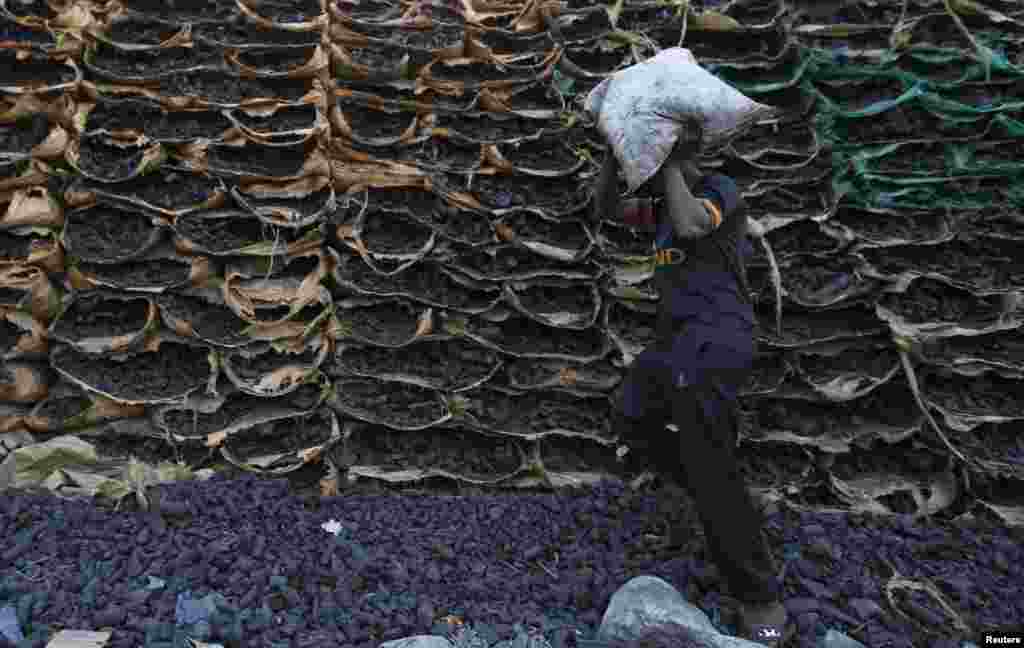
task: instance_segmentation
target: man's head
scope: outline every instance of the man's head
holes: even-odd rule
[[[697,164],[697,160],[702,150],[703,128],[695,119],[687,122],[670,155],[669,159],[679,165],[689,186],[693,185],[700,179],[701,175]]]

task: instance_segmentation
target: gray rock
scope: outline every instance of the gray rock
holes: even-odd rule
[[[632,641],[640,638],[645,631],[661,626],[676,625],[682,626],[691,632],[697,644],[706,644],[712,648],[758,648],[758,644],[745,640],[720,634],[705,613],[687,602],[679,591],[660,578],[649,576],[640,576],[630,580],[612,595],[597,634],[598,641],[620,640]]]

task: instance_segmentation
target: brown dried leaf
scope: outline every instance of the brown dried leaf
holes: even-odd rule
[[[431,334],[434,329],[434,325],[433,308],[429,308],[422,313],[418,319],[418,322],[414,337],[422,337]]]
[[[576,384],[577,378],[577,371],[573,368],[567,367],[560,370],[559,375],[559,381],[562,386],[571,386]]]
[[[320,493],[322,497],[334,497],[339,495],[339,480],[335,477],[325,477],[319,481]]]
[[[105,419],[137,418],[145,415],[146,411],[145,406],[138,404],[126,404],[118,402],[101,395],[91,395],[97,418]]]
[[[495,229],[500,239],[506,242],[511,242],[515,240],[516,236],[515,232],[511,227],[504,223],[495,223]]]
[[[57,203],[51,199],[45,187],[37,186],[16,191],[4,215],[0,220],[0,228],[31,227],[60,228],[64,226],[64,216],[63,211]]]
[[[54,159],[63,156],[64,152],[70,141],[70,137],[67,131],[58,125],[52,130],[44,141],[32,149],[31,156],[43,159]]]
[[[217,448],[221,446],[228,437],[228,433],[224,430],[209,434],[205,443],[206,447],[213,448]]]
[[[34,403],[44,399],[48,393],[48,386],[44,377],[39,371],[27,366],[14,366],[8,365],[7,370],[14,380],[4,383],[0,383],[0,400],[15,403]]]
[[[319,462],[322,457],[323,450],[323,446],[316,446],[318,447],[309,448],[299,452],[299,456],[302,460],[304,464],[316,463]]]

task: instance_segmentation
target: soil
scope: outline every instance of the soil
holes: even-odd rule
[[[309,22],[323,15],[320,0],[281,0],[277,1],[269,0],[264,2],[255,3],[251,6],[257,14],[264,18],[280,24]]]
[[[0,86],[13,86],[25,89],[47,88],[75,81],[75,71],[67,65],[57,65],[39,56],[35,55],[25,60],[16,60],[17,53],[13,50],[1,50],[0,55]]]
[[[555,89],[549,85],[542,83],[527,85],[525,90],[519,90],[506,101],[513,111],[542,111],[557,112],[562,109],[562,104]]]
[[[555,171],[571,169],[579,163],[579,158],[566,140],[565,134],[558,134],[543,137],[537,140],[504,144],[500,146],[501,154],[517,167],[546,171]]]
[[[365,47],[345,46],[345,50],[353,63],[367,68],[372,75],[396,74],[402,59],[407,52],[401,47],[390,44],[373,43]]]
[[[132,3],[132,10],[141,14],[177,24],[188,23],[222,23],[231,20],[238,12],[236,4],[219,2],[218,0],[175,0],[173,7],[169,7],[164,0],[137,0]]]
[[[156,103],[146,100],[111,100],[101,98],[88,115],[86,125],[86,133],[101,130],[111,131],[120,130],[133,130],[143,132],[150,130],[164,118],[164,111]]]
[[[805,302],[814,301],[832,301],[839,293],[848,291],[852,287],[864,281],[851,272],[855,266],[854,260],[841,255],[837,255],[827,260],[820,261],[814,266],[807,260],[795,262],[787,268],[781,269],[782,281],[786,289]]]
[[[467,388],[490,376],[501,361],[498,354],[475,343],[460,338],[446,341],[423,341],[398,349],[371,347],[345,349],[332,365],[325,367],[326,374],[338,378],[349,372],[365,375],[401,375],[413,376],[426,382],[435,389],[448,392]]]
[[[378,138],[397,138],[410,128],[417,119],[416,113],[406,112],[387,112],[347,103],[339,106],[346,121],[357,137],[365,139]]]
[[[438,202],[437,196],[429,192],[417,190],[410,190],[402,188],[370,188],[368,195],[369,201],[367,210],[378,210],[388,212],[410,213],[414,216],[420,216],[430,213]]]
[[[582,399],[560,392],[530,392],[514,396],[485,388],[467,393],[470,403],[467,409],[485,427],[505,435],[527,435],[546,432],[558,429],[607,437],[610,408],[607,401],[599,399]]]
[[[473,291],[457,283],[442,272],[436,264],[431,262],[422,262],[398,275],[387,277],[377,275],[361,260],[349,269],[348,279],[362,290],[378,294],[390,294],[399,293],[404,297],[432,304],[439,304],[450,308],[472,310],[487,308],[498,298],[498,294],[494,292]]]
[[[582,18],[569,23],[565,20],[559,20],[559,31],[566,42],[573,43],[594,40],[604,35],[610,31],[611,27],[608,15],[603,12],[590,11]],[[564,14],[561,18],[567,18]]]
[[[175,318],[189,323],[197,336],[213,343],[228,345],[235,345],[251,340],[241,332],[248,327],[248,323],[242,320],[226,306],[217,305],[198,298],[179,294],[165,293],[158,298],[160,308]]]
[[[175,228],[183,237],[214,253],[227,253],[253,244],[276,241],[277,235],[276,228],[266,225],[254,217],[240,217],[236,213],[233,217],[221,218],[205,218],[200,214],[192,214],[180,218],[176,221]],[[288,245],[290,238],[285,231],[279,245]]]
[[[1001,140],[990,142],[979,142],[972,146],[970,168],[1007,165],[1017,165],[1024,154],[1024,146],[1017,142]]]
[[[13,352],[15,346],[25,333],[24,331],[13,324],[5,318],[0,318],[0,355],[4,355]]]
[[[252,459],[277,454],[286,454],[268,466],[260,466],[265,470],[295,466],[302,461],[298,456],[298,452],[324,444],[330,440],[332,432],[331,420],[328,412],[318,410],[309,415],[290,419],[283,419],[267,422],[251,428],[240,434],[230,436],[225,443],[226,448],[239,463]]]
[[[978,358],[993,362],[999,362],[1024,367],[1024,334],[1019,329],[1014,331],[1002,331],[984,335],[944,338],[925,346],[924,353],[934,361],[950,362],[958,358]]]
[[[789,357],[787,353],[758,351],[754,357],[752,370],[746,382],[740,390],[740,395],[761,394],[778,389],[791,374],[792,370],[788,361]]]
[[[258,381],[264,376],[280,368],[288,366],[297,366],[310,367],[316,364],[319,353],[317,349],[310,349],[298,354],[284,353],[271,349],[250,359],[243,354],[234,354],[230,356],[229,362],[232,370],[239,378],[249,381]]]
[[[197,439],[205,439],[208,435],[222,430],[255,411],[277,402],[273,399],[260,398],[234,392],[217,411],[208,414],[190,408],[172,409],[163,414],[163,423],[172,434]],[[252,428],[240,434],[247,434]]]
[[[311,105],[303,105],[299,106],[287,106],[279,109],[270,116],[256,116],[250,115],[241,110],[233,110],[233,116],[240,124],[260,134],[271,134],[284,133],[312,129],[315,125],[317,114],[316,106]]]
[[[540,447],[540,456],[547,470],[557,472],[583,472],[613,474],[620,474],[623,470],[615,454],[616,446],[604,446],[590,439],[565,438],[558,436],[549,436],[537,442]],[[598,435],[606,438],[607,433]]]
[[[467,64],[451,65],[446,64],[442,61],[438,61],[431,68],[431,74],[434,79],[442,81],[464,82],[466,90],[476,88],[483,82],[520,80],[524,82],[532,80],[533,73],[526,71],[515,71],[508,69],[503,69],[497,65],[480,61],[475,61]]]
[[[412,385],[366,379],[355,378],[334,381],[334,389],[339,402],[347,409],[360,413],[367,418],[376,420],[383,424],[404,427],[416,427],[439,421],[446,413],[445,408],[440,401],[437,392]]]
[[[772,126],[754,126],[741,138],[734,141],[733,146],[740,155],[748,155],[772,148],[778,149],[807,157],[815,151],[815,142],[812,127],[804,122],[782,125],[777,132]]]
[[[890,348],[861,346],[849,349],[837,355],[831,356],[800,354],[799,365],[811,381],[818,384],[827,382],[837,377],[853,373],[880,380],[900,363],[899,354]]]
[[[956,123],[945,120],[911,103],[906,103],[868,118],[837,120],[834,137],[845,146],[853,148],[867,144],[914,138],[919,133],[926,132],[935,137],[950,139],[977,137],[983,134],[989,123],[988,118],[971,123]]]
[[[922,277],[914,281],[904,294],[883,294],[878,303],[911,322],[919,324],[950,322],[978,325],[995,322],[1002,309],[1001,298],[997,296],[987,297],[975,297],[968,292],[930,278]]]
[[[897,246],[879,250],[863,250],[864,258],[881,272],[887,274],[896,274],[910,270],[939,273],[954,280],[981,290],[994,290],[1007,289],[1020,285],[1024,278],[1024,268],[1018,260],[1018,253],[1011,253],[1012,243],[993,240],[972,240],[956,239],[949,242],[931,246]]]
[[[290,317],[291,310],[291,306],[279,306],[275,307],[267,306],[265,303],[257,305],[254,319],[259,322],[268,323],[280,321],[287,317],[289,321],[308,325],[323,313],[324,308],[322,304],[315,302],[300,309],[297,313]]]
[[[489,30],[482,30],[473,37],[496,54],[518,54],[524,51],[539,50],[539,49],[548,50],[554,45],[549,33],[545,32],[538,34],[521,34],[513,32],[505,32]]]
[[[0,40],[7,41],[13,41],[19,45],[26,44],[30,44],[40,46],[47,48],[52,47],[55,43],[55,39],[51,34],[24,26],[4,16],[0,16]]]
[[[191,274],[190,266],[180,262],[161,259],[136,262],[127,262],[114,265],[103,265],[85,262],[79,264],[79,269],[86,274],[94,276],[107,283],[125,288],[165,288],[186,282]]]
[[[461,254],[456,263],[461,266],[472,270],[491,281],[502,281],[509,277],[521,277],[536,273],[557,277],[570,269],[566,264],[540,256],[516,246],[506,245],[493,250],[493,255],[482,249],[470,249]],[[571,268],[571,270],[579,272],[581,268]]]
[[[269,176],[279,178],[297,177],[306,161],[307,154],[306,145],[282,147],[266,146],[251,142],[241,147],[222,145],[211,146],[207,152],[207,158],[211,169],[219,171],[229,171],[244,174]]]
[[[827,255],[838,253],[844,245],[839,241],[825,233],[819,223],[811,220],[801,220],[792,223],[784,227],[773,230],[766,235],[777,259],[783,258],[803,253]]]
[[[240,52],[238,59],[240,63],[265,73],[285,73],[300,68],[311,60],[315,52],[315,47],[298,48],[294,47],[279,47],[255,50],[250,49]]]
[[[248,79],[235,76],[225,72],[203,70],[199,71],[176,74],[160,80],[160,94],[165,97],[196,97],[212,103],[233,106],[245,100],[274,98],[283,102],[296,102],[311,90],[312,86],[309,80],[275,79]]]
[[[430,239],[432,235],[432,231],[411,218],[399,213],[391,213],[373,212],[364,217],[360,238],[366,245],[371,254],[415,254],[421,251]]]
[[[477,213],[442,204],[421,219],[447,239],[471,246],[479,246],[493,242],[494,233],[488,220],[483,216]]]
[[[182,29],[182,25],[140,16],[129,16],[123,19],[116,19],[107,31],[106,36],[114,42],[127,44],[156,46],[168,40],[179,33]]]
[[[253,209],[275,207],[282,207],[298,211],[305,218],[309,217],[324,210],[331,196],[330,186],[302,198],[289,198],[285,197],[269,198],[261,198],[245,195],[244,199]]]
[[[5,305],[18,305],[26,296],[25,292],[0,286],[0,304]]]
[[[881,214],[850,208],[842,208],[834,217],[835,221],[849,228],[857,237],[871,241],[880,241],[893,238],[911,241],[927,242],[934,240],[942,234],[945,217],[942,212],[926,212],[899,214]]]
[[[353,334],[362,340],[385,346],[402,344],[410,340],[416,332],[419,317],[425,307],[402,300],[394,300],[373,305],[373,306],[350,309],[337,308],[337,319],[350,326]]]
[[[41,417],[48,421],[48,426],[52,428],[59,428],[68,420],[82,414],[91,407],[93,402],[83,394],[71,396],[49,397],[43,401],[38,409],[33,412],[34,416]]]
[[[95,293],[81,293],[54,326],[54,332],[60,337],[70,340],[81,340],[89,338],[110,337],[139,334],[147,324],[149,301],[143,298],[133,299],[109,299]]]
[[[921,371],[918,378],[921,383],[922,396],[928,401],[954,412],[984,416],[1024,417],[1024,401],[1021,397],[1018,380],[1004,378],[988,372],[979,376],[965,376],[944,372]]]
[[[539,135],[543,131],[545,124],[539,121],[513,117],[498,119],[494,119],[487,117],[472,117],[465,115],[456,115],[438,114],[437,127],[448,129],[471,141],[485,143],[513,142],[525,138],[529,138]]]
[[[610,303],[608,316],[609,332],[630,343],[646,347],[656,342],[656,323],[657,317],[654,311],[641,310],[629,308],[617,301]]]
[[[195,206],[207,200],[223,187],[211,178],[164,166],[150,173],[139,176],[116,186],[117,195],[133,198],[164,209],[175,210]],[[107,192],[116,189],[104,187]]]
[[[976,460],[1004,463],[1024,463],[1024,447],[1021,443],[1020,422],[1009,422],[1004,424],[984,423],[970,432],[959,433],[957,441],[959,447],[967,454]]]
[[[41,239],[41,237],[29,237],[13,235],[5,231],[0,231],[0,259],[7,261],[19,261],[27,259],[31,252],[35,241]]]
[[[382,426],[371,425],[354,433],[346,445],[353,464],[395,470],[417,469],[426,470],[441,470],[471,479],[490,480],[515,473],[521,466],[521,454],[514,440],[495,437],[485,437],[476,433],[452,428],[439,433],[437,429],[418,431],[394,431]]]
[[[829,339],[853,338],[863,334],[882,333],[887,326],[877,318],[872,309],[857,306],[833,311],[811,312],[801,312],[788,309],[783,309],[781,341],[776,335],[774,309],[768,309],[757,313],[757,335],[771,341],[778,341],[787,345],[802,343],[812,343]]]
[[[572,176],[561,178],[547,178],[518,175],[510,176],[485,176],[475,177],[469,191],[488,209],[506,209],[518,207],[530,207],[548,210],[552,212],[566,212],[589,202],[591,189],[588,183],[574,182]]]
[[[591,285],[587,283],[578,283],[571,285],[562,286],[554,284],[532,283],[529,287],[521,290],[516,290],[517,296],[523,308],[531,313],[541,316],[549,315],[558,312],[569,312],[580,318],[587,318],[594,312],[598,305],[595,301],[595,296],[591,289]]]
[[[420,165],[428,169],[443,169],[449,171],[462,173],[475,170],[481,166],[482,151],[480,144],[465,144],[456,140],[435,137],[422,142],[414,147],[406,147],[397,152],[395,157],[398,161],[409,162]]]
[[[101,136],[81,138],[77,165],[83,173],[95,179],[110,182],[115,182],[128,179],[140,171],[140,165],[145,151],[143,146],[132,146],[124,148],[108,144]]]
[[[149,217],[138,213],[122,210],[112,206],[100,204],[95,206],[70,212],[68,216],[68,227],[65,233],[65,238],[69,253],[83,260],[113,260],[138,251],[150,238],[154,227]]]
[[[982,212],[967,219],[960,223],[960,231],[971,236],[1001,238],[1020,242],[1024,240],[1024,220],[1014,208],[1008,206],[1001,209],[997,209],[995,214]]]
[[[212,23],[193,26],[193,37],[199,40],[230,46],[274,45],[281,46],[291,46],[314,45],[320,42],[321,36],[319,31],[303,32],[298,32],[282,29],[264,29],[250,22],[239,13],[231,19],[222,23]]]
[[[147,135],[158,140],[167,142],[184,141],[193,141],[199,138],[213,140],[220,139],[231,126],[230,121],[222,114],[216,111],[176,111],[163,114],[159,121],[147,126],[146,131]]]
[[[50,8],[49,3],[45,0],[18,0],[5,3],[5,9],[17,18],[40,18],[49,20],[56,18],[56,13]]]
[[[360,1],[350,0],[346,2],[336,0],[333,5],[340,14],[357,21],[384,21],[401,17],[401,8],[394,3],[378,0]],[[362,28],[363,24],[358,26]]]
[[[69,348],[63,351],[54,364],[86,384],[125,400],[141,401],[167,398],[182,395],[205,384],[210,372],[206,349],[173,343],[161,344],[158,352],[137,354],[123,361],[116,361],[105,356],[81,354]]]
[[[19,154],[27,154],[36,146],[44,141],[49,134],[50,124],[45,114],[35,114],[25,123],[19,123],[7,125],[0,125],[0,153]]]
[[[89,63],[93,67],[114,77],[124,79],[151,79],[202,66],[212,66],[223,65],[222,52],[204,46],[167,48],[135,51],[125,51],[100,43]]]
[[[482,321],[470,323],[469,331],[497,346],[504,352],[525,357],[536,357],[555,354],[571,356],[575,358],[587,358],[597,355],[605,346],[605,336],[595,327],[582,331],[559,329],[543,325],[524,316],[514,315],[499,324]]]

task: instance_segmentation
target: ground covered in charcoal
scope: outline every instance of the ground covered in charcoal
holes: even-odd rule
[[[449,634],[448,616],[471,625],[486,647],[531,630],[543,632],[553,647],[589,646],[612,594],[634,576],[651,575],[665,579],[708,615],[720,630],[734,634],[737,605],[711,565],[692,504],[672,483],[630,490],[615,482],[578,490],[508,494],[472,488],[416,490],[362,482],[343,487],[339,497],[319,497],[287,481],[224,473],[207,482],[183,482],[162,486],[153,494],[159,513],[115,508],[101,501],[56,498],[43,492],[9,491],[0,498],[0,535],[9,539],[0,555],[0,608],[14,606],[28,645],[43,646],[48,635],[59,629],[113,629],[110,647],[173,646],[185,635],[235,646],[378,646],[381,641],[419,634]],[[915,521],[862,514],[813,514],[797,512],[785,505],[768,507],[766,536],[783,574],[787,604],[800,625],[796,646],[815,647],[829,628],[844,632],[873,648],[957,646],[985,629],[1004,628],[1024,616],[1024,532],[967,516]],[[932,583],[974,632],[960,636],[935,601],[919,591],[897,591],[890,606],[884,591],[895,571],[908,580]],[[692,541],[674,550],[653,549],[655,538],[669,521],[688,527]],[[216,599],[216,613],[203,617],[191,603]]]

